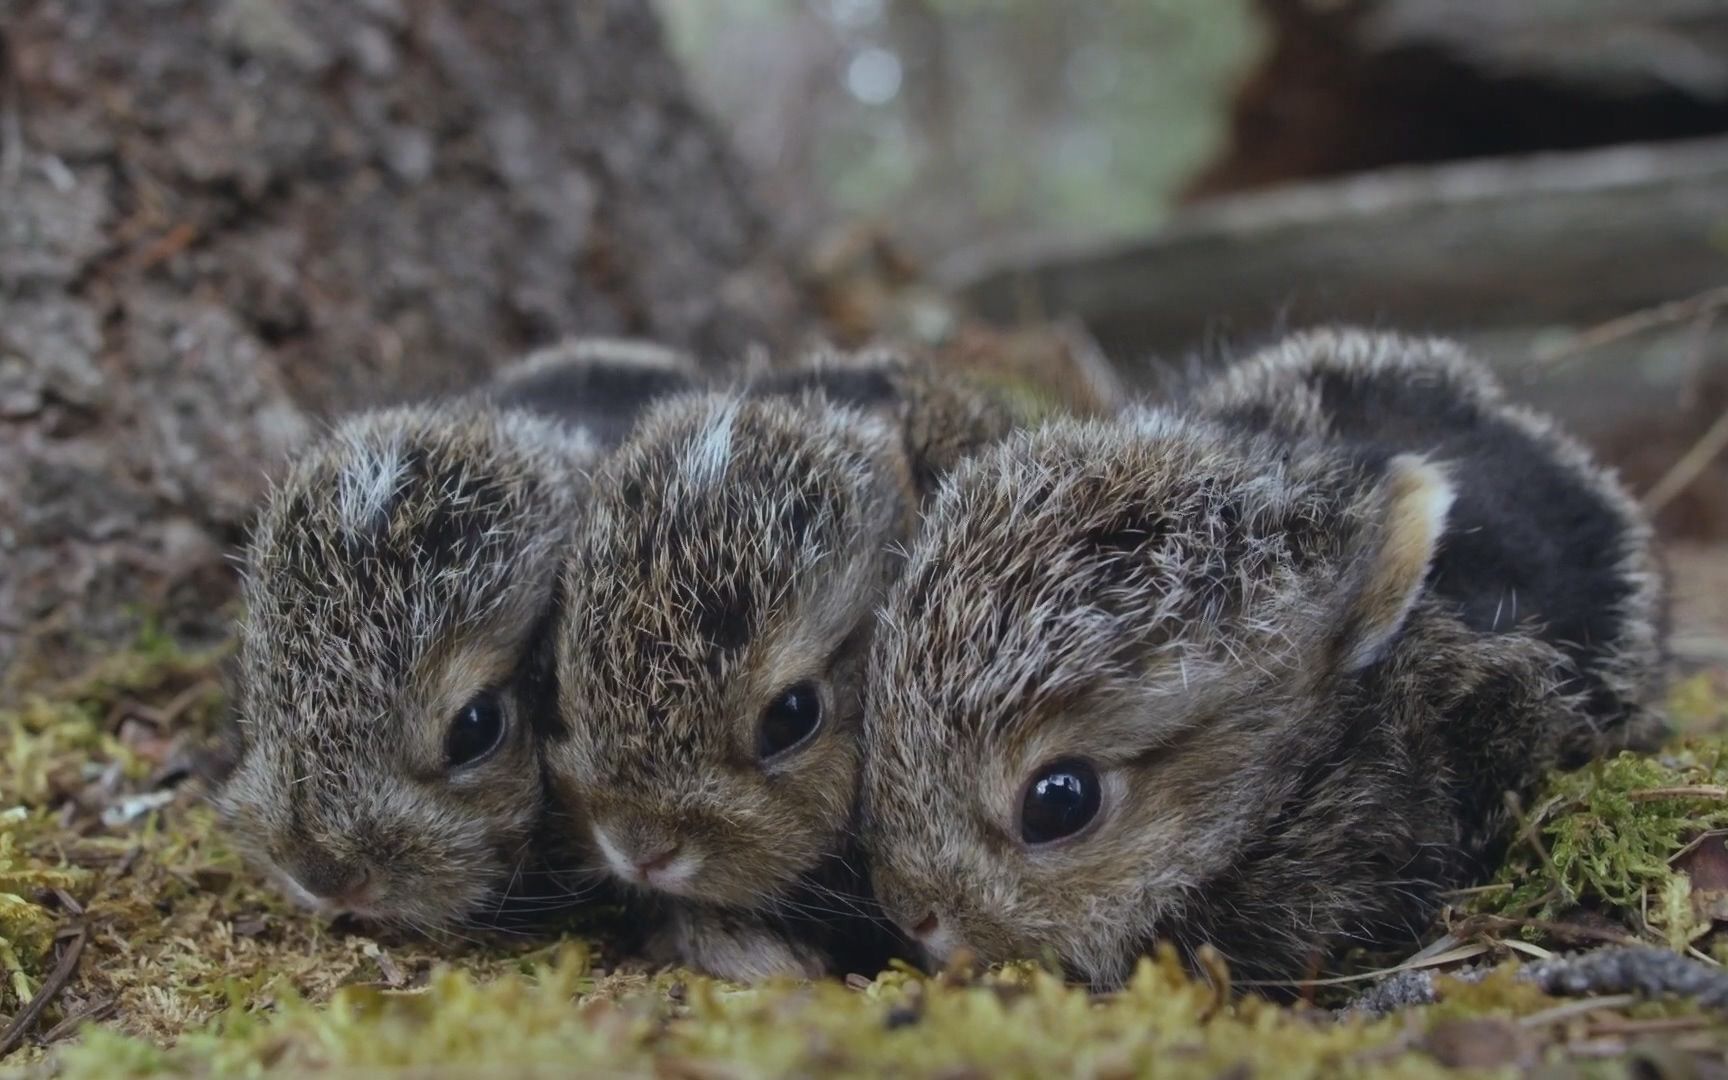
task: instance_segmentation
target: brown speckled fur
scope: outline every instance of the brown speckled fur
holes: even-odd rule
[[[1444,552],[1434,580],[1437,590],[1477,604],[1477,622],[1489,625],[1547,619],[1534,632],[1571,654],[1589,695],[1591,722],[1628,746],[1649,746],[1663,728],[1662,717],[1651,707],[1668,664],[1661,644],[1669,619],[1662,570],[1649,521],[1615,476],[1549,418],[1507,400],[1488,370],[1450,341],[1334,328],[1300,333],[1231,368],[1198,391],[1188,406],[1233,427],[1342,444],[1369,458],[1413,449],[1433,455],[1465,473],[1452,551]],[[1562,567],[1557,595],[1544,596],[1529,568],[1546,564]],[[1588,618],[1563,609],[1572,597],[1586,600]],[[1493,618],[1480,618],[1488,599],[1493,603]],[[1536,610],[1529,610],[1528,590],[1537,592]]]
[[[517,362],[468,399],[376,411],[344,419],[307,451],[265,499],[246,557],[245,618],[241,628],[229,770],[217,790],[216,803],[242,847],[300,899],[325,911],[342,909],[311,894],[366,874],[372,894],[352,910],[374,919],[431,927],[495,916],[505,898],[545,891],[553,879],[534,869],[551,837],[536,832],[547,806],[540,744],[558,735],[549,651],[558,561],[573,532],[599,450],[594,434],[618,438],[646,400],[691,383],[693,367],[687,359],[642,342],[573,338]],[[464,767],[447,768],[443,746],[453,715],[481,690],[497,692],[506,715],[506,736],[493,754]]]
[[[831,933],[823,926],[869,913],[858,862],[848,853],[859,756],[857,683],[874,609],[897,569],[895,546],[905,540],[925,486],[962,446],[995,438],[1006,426],[987,405],[885,353],[858,357],[822,357],[735,390],[671,399],[652,411],[597,476],[594,503],[570,558],[565,579],[569,602],[558,645],[561,707],[574,736],[552,750],[551,767],[562,795],[595,822],[599,863],[628,880],[618,864],[676,847],[680,879],[657,890],[671,895],[665,955],[725,975],[750,979],[775,970],[803,974],[834,961],[827,944],[870,935],[868,919]],[[810,741],[779,759],[759,763],[755,749],[761,712],[782,690],[804,680],[819,685],[825,719]]]
[[[933,959],[967,947],[986,960],[1049,955],[1092,984],[1116,986],[1155,939],[1218,947],[1243,979],[1294,978],[1350,942],[1408,948],[1427,924],[1443,890],[1476,880],[1490,866],[1509,824],[1503,793],[1525,791],[1550,764],[1645,740],[1655,727],[1647,699],[1659,683],[1647,530],[1619,489],[1538,419],[1499,404],[1491,380],[1450,351],[1431,364],[1410,341],[1345,334],[1292,341],[1283,357],[1252,361],[1201,398],[1213,418],[1150,411],[1112,423],[1059,422],[973,458],[936,500],[880,619],[867,672],[861,827],[878,899],[903,927],[938,916],[925,941]],[[1592,615],[1613,641],[1557,641],[1538,610],[1512,616],[1471,606],[1500,592],[1494,575],[1527,570],[1515,556],[1481,563],[1479,579],[1461,580],[1459,521],[1471,521],[1474,551],[1493,551],[1488,512],[1516,512],[1477,495],[1481,474],[1450,464],[1451,443],[1426,438],[1422,412],[1375,417],[1355,408],[1416,378],[1424,401],[1497,414],[1487,434],[1574,476],[1563,497],[1608,539],[1605,558],[1578,568],[1584,585],[1614,584]],[[1043,765],[1066,757],[1092,761],[1102,778],[1103,809],[1078,835],[1042,846],[1023,842],[1017,812],[1030,779]],[[1309,403],[1263,399],[1262,389],[1338,359],[1366,381]],[[1422,562],[1409,559],[1412,520],[1446,523]]]
[[[248,551],[235,710],[242,751],[217,803],[242,846],[300,895],[309,881],[369,874],[375,894],[360,913],[423,926],[459,921],[496,899],[517,865],[545,802],[534,731],[538,689],[521,670],[550,607],[559,552],[584,492],[593,447],[582,433],[527,414],[459,404],[385,410],[344,421],[307,453],[269,495]],[[450,719],[477,692],[502,690],[509,728],[500,751],[468,768],[446,770],[443,749]]]

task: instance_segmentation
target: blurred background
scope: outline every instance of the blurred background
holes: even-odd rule
[[[1244,0],[1117,0],[1081,5],[1018,0],[750,0],[721,4],[668,0],[662,5],[672,42],[704,101],[725,126],[785,228],[802,233],[843,222],[878,222],[917,256],[930,259],[1002,237],[1069,230],[1105,235],[1146,229],[1165,220],[1187,184],[1225,147],[1229,98],[1268,45],[1268,29]]]
[[[1141,232],[1166,221],[1178,204],[1205,196],[1382,166],[1711,134],[1728,124],[1728,35],[1721,4],[1708,0],[1632,4],[1610,0],[1538,0],[1514,5],[1481,0],[1111,0],[1079,6],[1023,0],[662,0],[671,40],[704,103],[723,123],[786,228],[802,231],[844,220],[881,222],[919,255],[934,257],[1010,235]]]
[[[1619,466],[1659,518],[1683,573],[1681,652],[1721,661],[1728,583],[1714,545],[1728,535],[1728,318],[1728,145],[1711,138],[1728,129],[1728,6],[1714,0],[1632,3],[1621,0],[1140,0],[1085,4],[960,0],[663,0],[672,41],[701,96],[759,181],[779,221],[838,288],[830,309],[864,337],[886,324],[938,340],[953,327],[925,304],[881,307],[882,279],[921,280],[1000,327],[1072,331],[1026,363],[1094,389],[1097,373],[1072,369],[1076,348],[1105,358],[1117,392],[1158,392],[1170,377],[1294,326],[1335,319],[1462,337],[1490,357],[1522,396],[1557,412]]]
[[[1700,663],[1728,661],[1728,3],[1717,0],[732,0],[497,0],[148,0],[8,0],[0,19],[0,681],[14,685],[75,671],[84,657],[149,625],[187,639],[225,635],[234,576],[221,557],[240,544],[261,481],[334,411],[471,385],[512,356],[570,333],[639,335],[694,349],[715,369],[825,341],[898,340],[1045,405],[1102,411],[1298,327],[1334,319],[1461,338],[1493,363],[1519,396],[1557,413],[1618,467],[1657,517],[1682,580],[1680,651]]]

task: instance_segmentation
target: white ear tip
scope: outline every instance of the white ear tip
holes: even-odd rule
[[[1456,490],[1446,468],[1418,455],[1405,454],[1394,458],[1391,463],[1391,500],[1399,524],[1407,527],[1425,525],[1424,531],[1437,543],[1456,498]]]
[[[1356,600],[1358,622],[1354,644],[1348,653],[1347,665],[1354,671],[1375,661],[1396,636],[1420,594],[1457,493],[1444,468],[1417,455],[1400,455],[1389,462],[1384,509],[1384,532],[1368,579]]]

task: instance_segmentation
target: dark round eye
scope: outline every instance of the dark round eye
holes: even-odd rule
[[[445,748],[448,766],[456,767],[472,763],[488,755],[501,741],[504,729],[503,707],[494,693],[486,692],[477,696],[461,708],[452,719],[446,738]]]
[[[758,742],[758,757],[765,760],[791,749],[806,740],[819,726],[822,716],[822,709],[819,691],[813,683],[801,682],[782,691],[763,711]]]
[[[1076,759],[1064,759],[1046,766],[1038,772],[1026,790],[1021,809],[1021,834],[1027,844],[1044,844],[1072,835],[1087,825],[1098,813],[1101,803],[1101,785],[1097,772],[1089,763]]]

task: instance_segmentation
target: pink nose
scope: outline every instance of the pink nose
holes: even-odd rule
[[[935,912],[931,910],[918,923],[911,928],[912,935],[919,939],[927,938],[936,931],[939,925],[939,919]]]
[[[656,854],[636,861],[635,866],[637,873],[646,879],[653,872],[667,869],[679,854],[680,846],[675,844]]]
[[[321,857],[289,863],[289,872],[302,888],[319,899],[340,907],[351,905],[364,899],[371,883],[370,870],[364,866]]]

